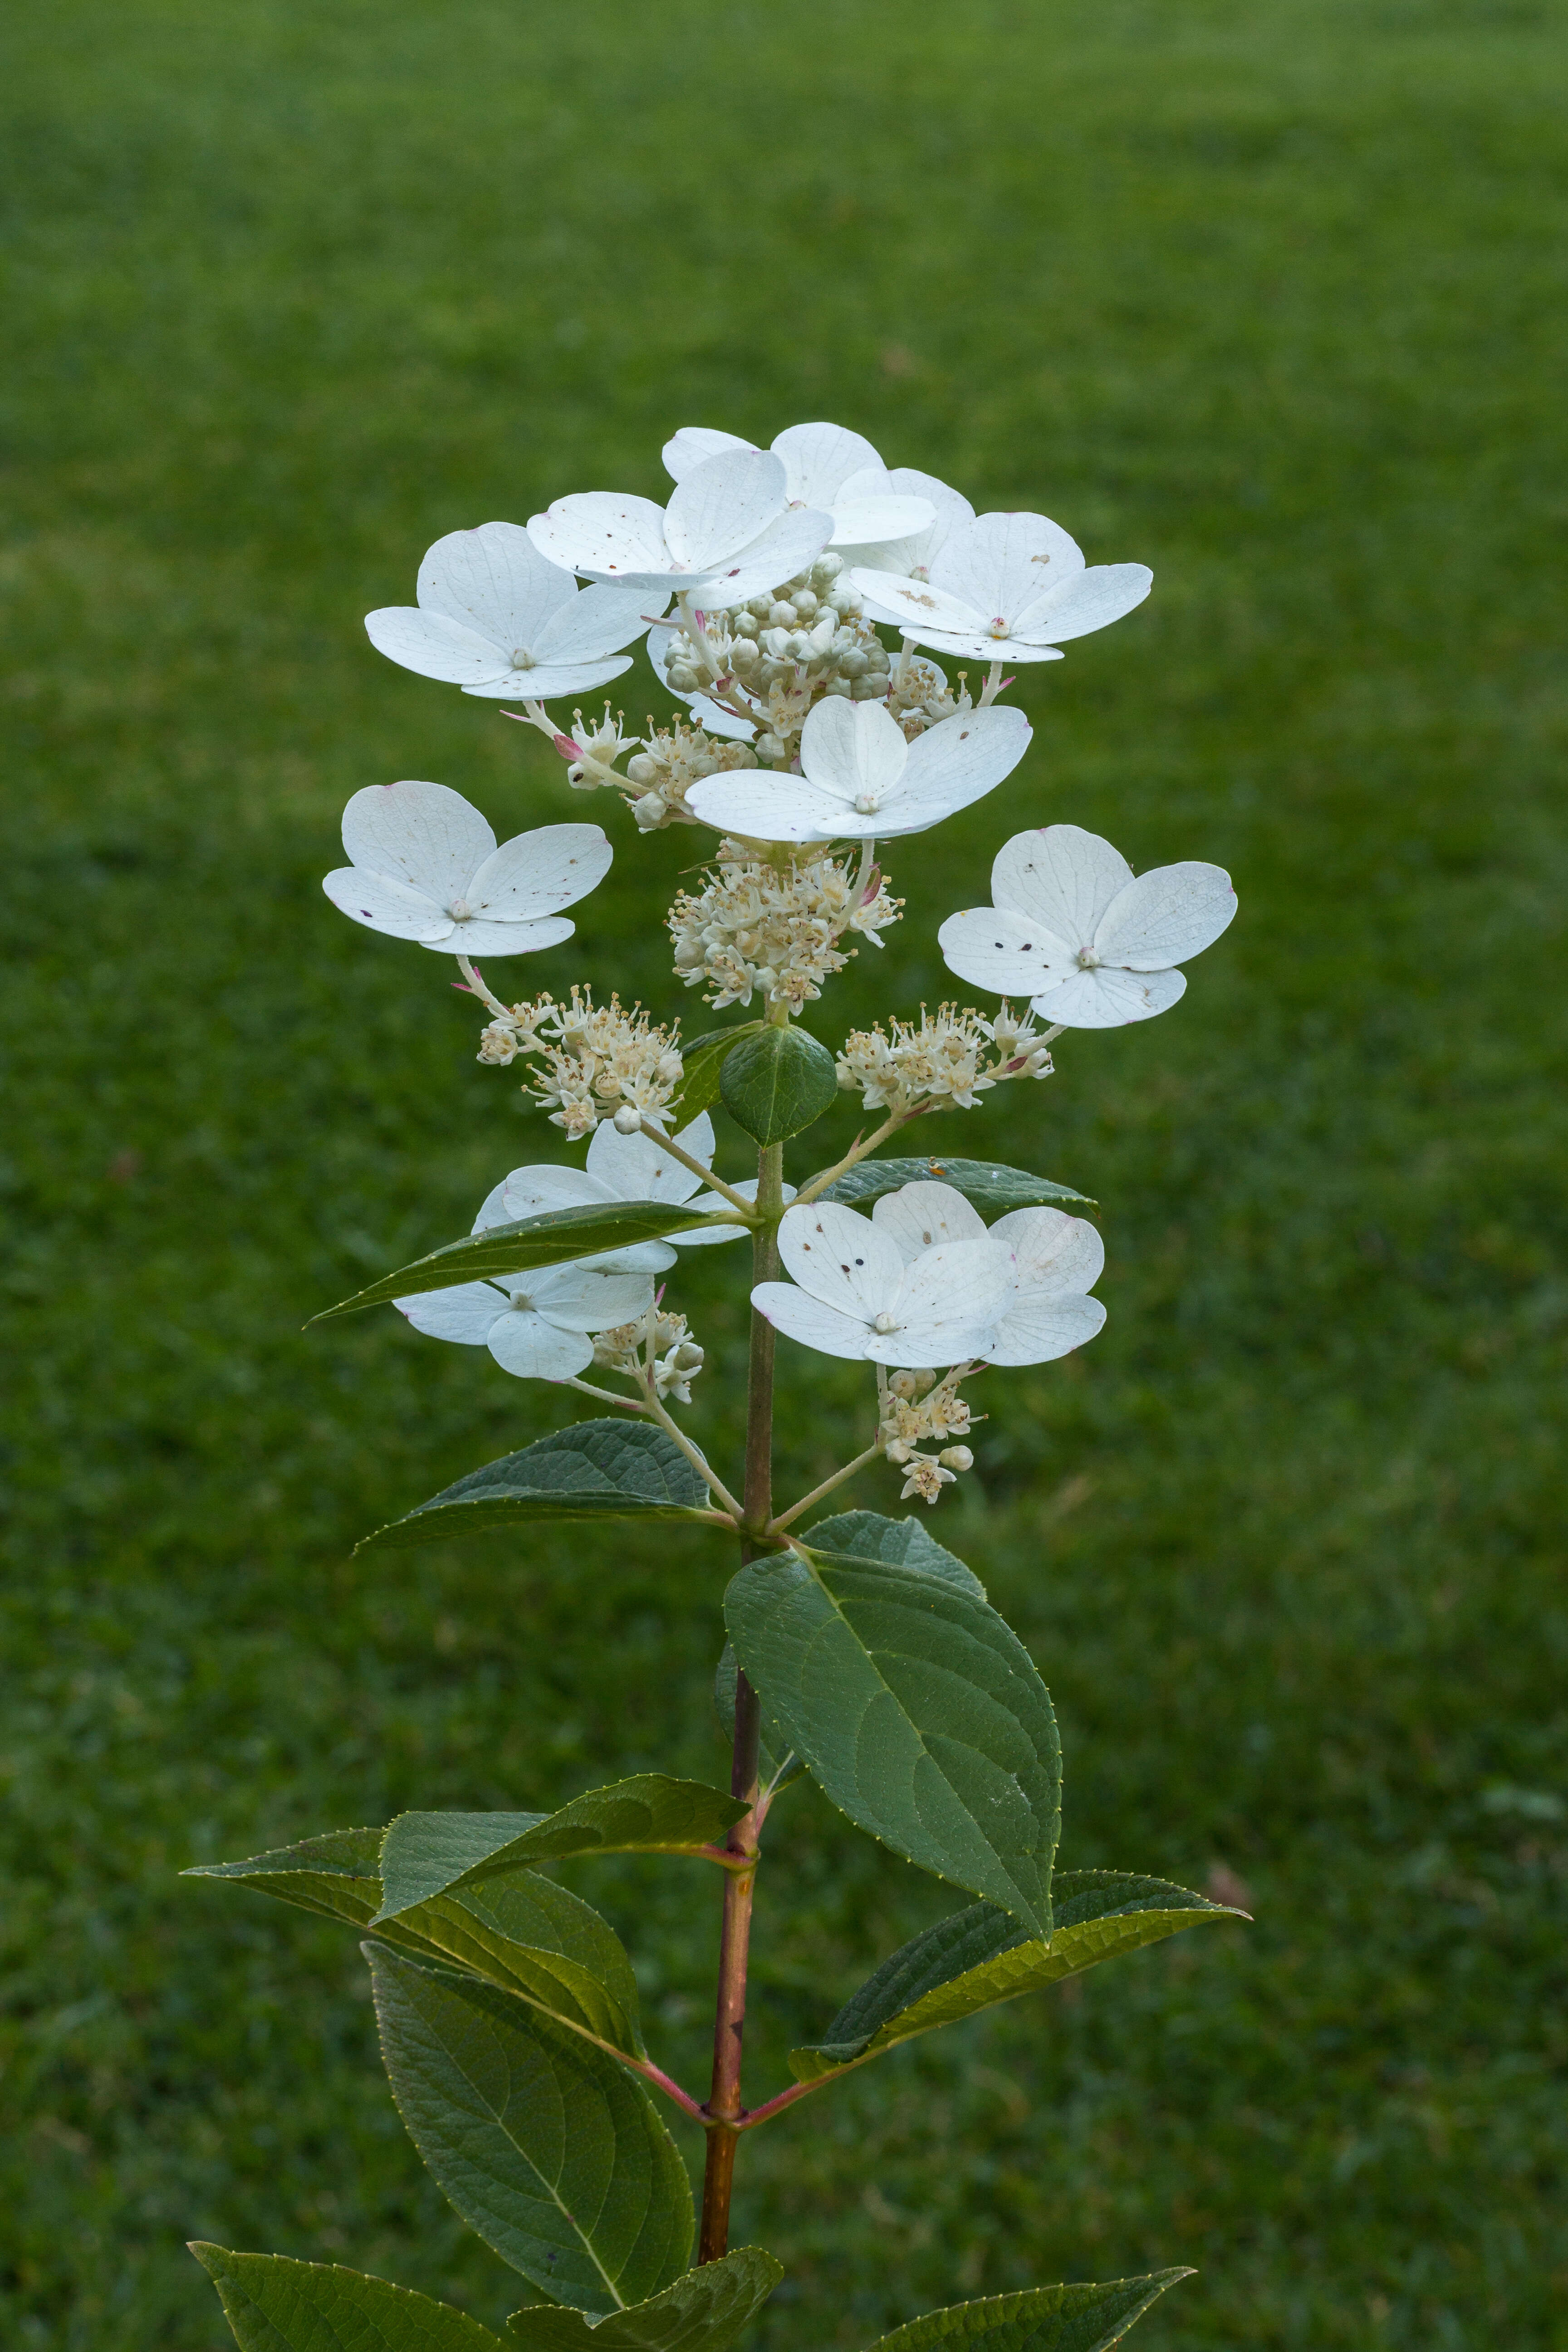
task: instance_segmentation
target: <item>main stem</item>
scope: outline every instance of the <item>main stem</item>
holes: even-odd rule
[[[727,2252],[735,2151],[742,2111],[741,2086],[748,1953],[755,1876],[760,1714],[757,1697],[744,1674],[737,1672],[731,1792],[747,1803],[748,1812],[730,1830],[725,1846],[752,1866],[725,1874],[707,2149],[698,2263],[718,2260]],[[745,1562],[770,1548],[758,1539],[772,1517],[772,1443],[774,1334],[773,1326],[753,1309],[751,1332],[742,1553]],[[768,1220],[753,1233],[753,1281],[770,1281],[778,1276],[777,1219],[782,1208],[782,1144],[761,1149],[756,1208]]]

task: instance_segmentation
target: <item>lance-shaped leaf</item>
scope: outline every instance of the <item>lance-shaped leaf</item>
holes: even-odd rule
[[[487,1988],[437,1976],[375,1946],[368,1946],[384,2056],[397,2107],[421,2155],[454,2206],[493,2250],[552,2297],[594,2314],[617,2311],[657,2294],[686,2272],[691,2250],[694,2209],[684,2163],[642,2087],[613,2062],[523,2005]]]
[[[228,1881],[271,1894],[318,1914],[360,1928],[367,1926],[381,1906],[379,1855],[384,1832],[374,1829],[354,1829],[326,1832],[239,1862],[191,1867],[180,1874]]]
[[[507,2324],[510,2334],[532,2352],[727,2352],[784,2275],[782,2266],[763,2249],[743,2246],[686,2273],[657,2297],[593,2322],[582,2313],[551,2305],[529,2306],[511,2315]]]
[[[720,1071],[720,1094],[724,1107],[740,1126],[763,1146],[778,1143],[811,1126],[835,1100],[838,1092],[836,1059],[817,1040],[797,1026],[779,1027],[769,1023],[724,1058]]]
[[[596,1203],[554,1211],[483,1230],[426,1255],[311,1318],[315,1323],[400,1298],[476,1280],[496,1278],[654,1241],[708,1222],[708,1212],[649,1201]]]
[[[197,2241],[189,2249],[213,2279],[241,2352],[501,2352],[502,2340],[463,2313],[395,2284],[335,2265],[322,2265],[275,2255],[234,2252]]]
[[[990,1904],[977,1904],[917,1936],[884,1962],[835,2017],[819,2044],[790,2053],[790,2067],[798,2082],[815,2082],[925,2032],[1082,1972],[1100,1962],[1139,1949],[1206,1919],[1247,1916],[1164,1880],[1110,1871],[1057,1872],[1052,1887],[1054,1930],[1048,1941],[1033,1937],[1017,1920]]]
[[[595,1853],[631,1852],[700,1854],[717,1843],[746,1809],[739,1801],[705,1784],[645,1773],[584,1793],[551,1814],[409,1812],[395,1819],[385,1833],[380,1859],[384,1899],[376,1925],[448,1889],[479,1883],[521,1867]]]
[[[811,1550],[878,1560],[942,1578],[959,1588],[984,1599],[984,1587],[963,1562],[933,1539],[922,1523],[911,1516],[897,1520],[868,1511],[852,1511],[814,1525],[804,1540]]]
[[[648,1517],[729,1529],[731,1522],[707,1506],[707,1488],[698,1470],[664,1431],[643,1423],[605,1419],[575,1423],[466,1475],[433,1498],[359,1542],[355,1552],[403,1548],[525,1525]]]
[[[670,1119],[684,1126],[719,1099],[721,1068],[729,1054],[742,1042],[761,1033],[767,1024],[753,1020],[708,1033],[682,1046],[683,1076],[679,1094],[668,1108]]]
[[[1107,2352],[1170,2285],[1194,2273],[1185,2266],[1124,2280],[1058,2285],[969,2302],[928,2314],[881,2337],[868,2352],[939,2352],[939,2347],[984,2346],[986,2352]]]
[[[1023,1644],[984,1599],[940,1576],[879,1561],[813,1551],[803,1546],[742,1568],[727,1591],[724,1612],[737,1655],[769,1714],[830,1798],[853,1820],[902,1855],[1016,1914],[1037,1936],[1050,1934],[1050,1870],[1059,1830],[1060,1747],[1048,1695]]]
[[[644,2056],[636,1980],[628,1956],[614,1931],[590,1905],[552,1881],[523,1870],[512,1879],[443,1894],[374,1928],[376,1934],[523,1999],[566,2029],[634,2058]]]
[[[931,1158],[869,1159],[846,1173],[825,1190],[820,1198],[858,1207],[914,1181],[940,1181],[959,1191],[981,1210],[1005,1211],[1025,1206],[1068,1202],[1097,1207],[1091,1196],[1006,1165],[934,1156]]]

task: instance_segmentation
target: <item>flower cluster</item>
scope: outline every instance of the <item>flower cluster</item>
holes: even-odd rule
[[[641,1007],[624,1008],[615,994],[605,1006],[595,1006],[591,990],[573,985],[569,1003],[559,1003],[546,992],[534,1002],[516,1004],[498,1014],[481,1034],[479,1060],[505,1066],[520,1055],[536,1057],[543,1066],[526,1090],[551,1109],[551,1118],[573,1140],[591,1132],[602,1119],[612,1118],[627,1131],[636,1130],[644,1117],[658,1122],[684,1076],[677,1024],[667,1027],[653,1023]]]
[[[933,1016],[923,1008],[918,1024],[891,1019],[885,1032],[881,1024],[848,1034],[837,1060],[840,1087],[861,1093],[866,1106],[900,1118],[945,1100],[965,1108],[973,1108],[978,1095],[1008,1077],[1046,1078],[1054,1069],[1047,1045],[1026,1014],[1015,1016],[1004,1000],[995,1018],[988,1021],[973,1010],[943,1003]]]
[[[676,971],[688,986],[705,986],[713,1007],[749,1003],[754,992],[794,1012],[821,993],[821,982],[842,969],[855,951],[841,945],[850,932],[871,940],[898,919],[903,902],[889,895],[878,868],[821,855],[805,860],[773,862],[747,855],[740,844],[721,842],[719,863],[699,893],[679,892],[668,916]]]
[[[700,1373],[705,1359],[704,1349],[689,1337],[688,1320],[683,1314],[660,1312],[657,1303],[640,1319],[601,1331],[596,1338],[593,1359],[595,1365],[640,1381],[643,1377],[643,1350],[652,1345],[651,1370],[655,1392],[661,1402],[672,1397],[679,1403],[690,1403],[690,1382]]]
[[[757,767],[756,752],[748,743],[716,739],[702,728],[675,720],[668,729],[651,730],[628,764],[623,791],[640,831],[650,832],[677,822],[696,824],[701,821],[689,808],[687,796],[691,785],[721,772]]]
[[[973,1423],[969,1402],[956,1392],[966,1367],[952,1371],[940,1381],[933,1369],[896,1370],[880,1384],[879,1433],[887,1459],[907,1472],[900,1499],[917,1496],[930,1505],[938,1499],[942,1486],[973,1466],[973,1456],[968,1445],[948,1444],[934,1456],[916,1451],[921,1441],[967,1436]]]

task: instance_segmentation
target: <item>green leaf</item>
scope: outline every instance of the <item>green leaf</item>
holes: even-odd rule
[[[1059,1829],[1060,1748],[1048,1695],[1023,1644],[984,1599],[940,1575],[863,1558],[847,1558],[799,1547],[744,1567],[729,1586],[724,1611],[736,1654],[767,1709],[832,1801],[862,1827],[910,1859],[1021,1917],[1037,1936],[1050,1934],[1050,1869]]]
[[[772,1786],[776,1794],[805,1774],[806,1768],[803,1760],[796,1757],[778,1729],[763,1714],[760,1728],[759,1749],[759,1779],[764,1790]],[[716,1723],[726,1748],[732,1752],[739,1670],[732,1643],[726,1642],[714,1674],[713,1696]]]
[[[943,1578],[961,1589],[985,1599],[984,1588],[966,1565],[933,1539],[921,1521],[911,1516],[897,1521],[871,1511],[852,1511],[816,1524],[804,1539],[810,1550],[878,1560]]]
[[[1189,2267],[1175,2267],[1144,2276],[1105,2283],[1057,2285],[965,2303],[925,2315],[878,2340],[868,2352],[937,2352],[937,2347],[984,2345],[989,2352],[1106,2352],[1170,2285],[1194,2273]]]
[[[500,2352],[502,2341],[465,2314],[401,2286],[336,2265],[322,2265],[275,2255],[233,2252],[199,2241],[189,2248],[214,2281],[241,2352]]]
[[[520,1997],[567,2029],[637,2059],[645,2055],[635,1976],[626,1949],[606,1922],[583,1898],[536,1873],[521,1871],[511,1880],[442,1894],[374,1929],[375,1934]]]
[[[682,1047],[683,1076],[679,1093],[669,1107],[670,1113],[682,1126],[697,1117],[719,1098],[721,1068],[728,1055],[742,1041],[757,1034],[768,1024],[753,1020],[708,1033]]]
[[[313,1324],[398,1298],[480,1279],[492,1279],[658,1240],[707,1222],[708,1213],[651,1201],[593,1204],[551,1212],[477,1233],[425,1255],[311,1318]]]
[[[554,2306],[529,2306],[511,2315],[506,2326],[531,2352],[727,2352],[784,2274],[782,2266],[763,2249],[743,2246],[686,2273],[658,2296],[594,2324],[582,2314]]]
[[[442,1892],[518,1868],[586,1854],[640,1851],[692,1854],[721,1841],[726,1832],[746,1811],[744,1804],[708,1785],[646,1773],[583,1794],[552,1814],[410,1812],[398,1817],[386,1831],[380,1859],[384,1900],[376,1925]]]
[[[371,1945],[370,1957],[384,2056],[397,2107],[422,2157],[453,2205],[494,2251],[554,2298],[594,2313],[618,2310],[657,2294],[687,2271],[695,2221],[689,2182],[679,2152],[642,2087],[618,2065],[521,2004],[487,1988],[439,1977]]]
[[[868,1160],[838,1179],[817,1197],[855,1206],[865,1204],[913,1181],[938,1181],[952,1186],[982,1210],[1004,1211],[1031,1205],[1073,1202],[1091,1207],[1100,1205],[1090,1196],[1008,1166],[966,1160],[936,1158]]]
[[[696,1468],[664,1431],[637,1422],[605,1419],[575,1423],[462,1477],[432,1499],[360,1541],[355,1552],[404,1548],[529,1524],[607,1518],[652,1517],[729,1528],[730,1522],[708,1506],[706,1486]]]
[[[1048,1941],[1034,1937],[1014,1917],[987,1903],[973,1906],[917,1936],[882,1964],[830,2022],[821,2044],[790,2053],[790,2067],[797,2081],[814,2082],[923,2033],[1066,1979],[1103,1961],[1150,1945],[1204,1920],[1247,1916],[1161,1879],[1109,1871],[1057,1872],[1052,1887],[1054,1931]]]
[[[379,1855],[384,1832],[373,1828],[327,1832],[238,1862],[191,1867],[181,1875],[232,1881],[278,1896],[320,1915],[362,1928],[369,1924],[381,1904]]]
[[[780,1142],[813,1125],[836,1098],[838,1089],[835,1057],[816,1040],[798,1026],[781,1027],[768,1023],[725,1058],[720,1073],[720,1094],[725,1108],[743,1129],[763,1146]]]

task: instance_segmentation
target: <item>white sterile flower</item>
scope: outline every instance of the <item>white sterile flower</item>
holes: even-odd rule
[[[497,520],[437,541],[421,562],[416,583],[417,608],[383,608],[367,615],[365,625],[373,644],[392,660],[423,676],[459,685],[470,695],[497,698],[514,695],[540,700],[586,691],[618,676],[632,665],[620,650],[638,638],[649,625],[645,591],[597,586],[580,591],[570,572],[541,556],[524,529]]]
[[[924,581],[949,539],[975,521],[975,512],[970,501],[948,485],[915,468],[868,469],[850,478],[842,493],[847,501],[893,495],[923,498],[932,508],[932,520],[920,531],[878,541],[844,546],[842,552],[848,565]]]
[[[613,855],[601,828],[583,824],[552,825],[520,835],[498,848],[494,833],[480,813],[454,791],[430,782],[405,781],[357,791],[345,808],[341,832],[352,865],[326,876],[322,890],[339,909],[369,928],[447,953],[491,957],[535,951],[570,938],[576,927],[557,911],[584,897],[606,873]]]
[[[542,1214],[557,1209],[637,1201],[715,1211],[728,1206],[721,1194],[701,1189],[701,1180],[642,1132],[622,1132],[608,1119],[595,1128],[584,1170],[552,1164],[516,1169],[487,1198],[475,1228]],[[674,1263],[675,1250],[660,1240],[584,1262],[658,1270]],[[704,1112],[674,1137],[691,1156],[710,1165],[716,1142],[710,1118]],[[678,1245],[699,1245],[737,1239],[747,1230],[738,1224],[716,1224],[709,1229],[695,1229],[669,1237]],[[749,1200],[755,1198],[756,1179],[750,1179],[732,1188]]]
[[[828,423],[817,422],[789,427],[775,437],[770,448],[785,468],[787,499],[792,506],[828,509],[833,517],[831,543],[835,547],[898,541],[929,530],[935,518],[934,504],[926,489],[893,484],[875,447],[857,433]],[[754,445],[714,428],[684,427],[665,446],[662,457],[673,479],[682,484],[703,464],[721,454],[754,451]]]
[[[1045,517],[1025,513],[991,513],[952,533],[934,559],[926,582],[899,577],[892,572],[858,567],[851,575],[871,617],[891,624],[921,644],[944,652],[988,660],[1038,661],[1058,658],[1058,644],[1105,627],[1140,604],[1150,593],[1152,574],[1144,565],[1129,563],[1086,568],[1083,553],[1068,533]]]
[[[757,839],[820,843],[844,837],[892,837],[926,829],[994,789],[1016,766],[1028,747],[1032,730],[1023,712],[1006,704],[957,714],[921,733],[911,744],[881,703],[827,697],[813,707],[801,731],[801,776],[741,770],[704,779],[688,791],[688,806],[696,816],[729,833]]]
[[[1103,1268],[1105,1249],[1094,1225],[1043,1205],[1009,1212],[987,1228],[973,1205],[952,1186],[921,1180],[882,1197],[872,1211],[875,1225],[892,1239],[911,1266],[928,1251],[982,1238],[1005,1244],[1011,1255],[1012,1287],[984,1357],[994,1365],[1016,1366],[1048,1360],[1064,1355],[1095,1337],[1107,1318],[1102,1304],[1088,1295]]]
[[[1000,851],[992,869],[994,908],[965,910],[948,918],[937,934],[948,968],[976,985],[1031,1000],[1032,1009],[1046,1021],[1071,1028],[1102,1028],[1150,1018],[1178,1002],[1187,983],[1175,966],[1214,943],[1234,918],[1237,900],[1229,876],[1217,866],[1193,860],[1150,870],[1140,877],[1108,842],[1069,824],[1015,835]]]
[[[840,1203],[820,1202],[787,1210],[779,1226],[779,1252],[793,1283],[765,1282],[752,1288],[752,1304],[782,1332],[823,1353],[895,1366],[948,1365],[989,1355],[1009,1299],[1013,1279],[1013,1257],[1005,1245],[984,1236],[930,1248],[910,1263],[892,1234]]]
[[[547,561],[595,581],[628,585],[655,597],[700,591],[700,601],[715,606],[735,604],[791,577],[820,554],[833,526],[828,512],[789,508],[784,465],[770,454],[740,449],[701,463],[680,483],[665,509],[646,499],[610,493],[574,494],[558,500],[527,526],[532,543]]]
[[[501,1368],[520,1377],[564,1381],[594,1360],[592,1334],[646,1315],[653,1303],[650,1276],[584,1263],[569,1263],[491,1282],[473,1282],[394,1301],[417,1331],[460,1344],[487,1347]]]

